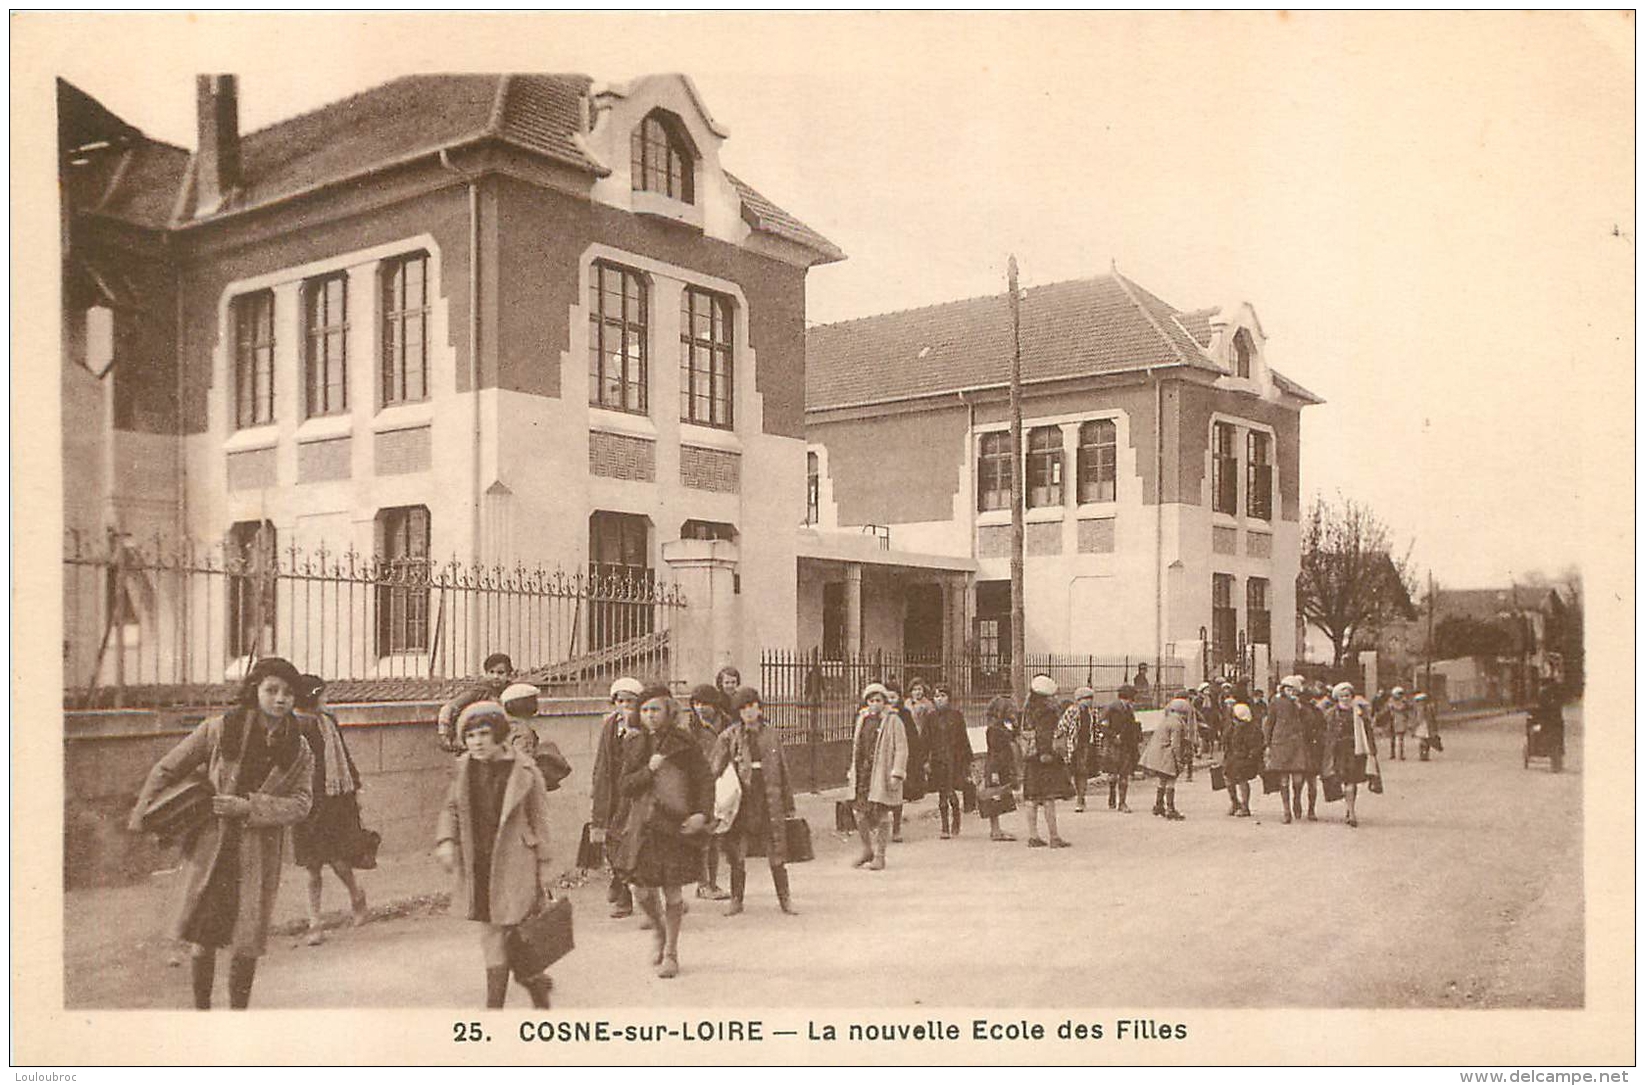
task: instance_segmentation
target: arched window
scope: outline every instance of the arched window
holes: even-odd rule
[[[1251,364],[1254,353],[1254,348],[1248,332],[1244,329],[1240,329],[1236,334],[1233,342],[1233,346],[1236,376],[1243,378],[1251,378]]]
[[[690,204],[694,204],[694,158],[688,142],[682,134],[678,120],[664,111],[656,110],[649,114],[631,133],[631,186],[633,190],[657,193]]]
[[[820,475],[818,455],[814,452],[807,452],[807,492],[805,525],[816,525],[820,518]]]

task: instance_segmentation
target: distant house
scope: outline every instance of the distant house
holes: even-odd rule
[[[1185,660],[1192,671],[1239,667],[1242,644],[1261,664],[1295,658],[1301,410],[1321,400],[1268,365],[1265,331],[1250,304],[1180,311],[1118,272],[1028,289],[1021,294],[1024,460],[1013,465],[1009,450],[1010,306],[1002,294],[814,327],[807,335],[806,436],[811,476],[807,517],[822,539],[868,534],[881,543],[880,561],[801,548],[799,573],[800,643],[828,654],[875,648],[926,652],[973,645],[988,653],[1009,651],[1010,485],[1015,472],[1025,481],[1027,651]]]

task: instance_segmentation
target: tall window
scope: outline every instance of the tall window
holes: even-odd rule
[[[428,645],[430,549],[430,519],[428,509],[422,505],[384,509],[377,514],[379,572],[376,605],[377,655],[426,651]]]
[[[733,383],[731,303],[725,296],[689,287],[681,293],[681,421],[730,429],[733,424]]]
[[[978,509],[983,511],[1009,508],[1012,471],[1009,433],[993,432],[980,435],[977,471]]]
[[[1247,514],[1251,517],[1266,520],[1271,518],[1272,476],[1270,458],[1270,438],[1268,434],[1253,430],[1247,434]]]
[[[845,585],[837,581],[823,584],[822,603],[822,655],[824,659],[833,660],[844,659],[846,654],[846,622]]]
[[[1221,667],[1234,663],[1237,631],[1237,615],[1233,603],[1233,576],[1228,574],[1213,574],[1212,599],[1212,653],[1214,666]]]
[[[1062,505],[1062,440],[1060,427],[1035,427],[1029,431],[1027,443],[1027,508],[1053,507]]]
[[[346,412],[348,383],[346,347],[348,326],[346,274],[336,274],[306,281],[302,290],[305,355],[305,405],[307,418]]]
[[[1078,499],[1081,503],[1114,501],[1116,496],[1116,426],[1112,420],[1094,420],[1082,424],[1080,429],[1077,466],[1078,476]]]
[[[244,428],[273,422],[274,297],[270,290],[236,297],[233,304],[235,355],[235,428]]]
[[[384,405],[424,400],[428,397],[427,328],[429,308],[428,285],[428,254],[416,253],[389,261],[383,266],[382,345],[382,401]]]
[[[594,599],[590,607],[589,645],[592,650],[604,649],[653,631],[652,605],[642,599],[652,582],[648,545],[649,523],[645,516],[596,510],[589,520],[590,559],[589,572],[594,581]]]
[[[224,567],[226,575],[227,648],[230,658],[267,655],[276,650],[275,633],[277,625],[276,592],[276,532],[270,521],[236,522],[230,528],[225,541]]]
[[[807,463],[806,517],[805,524],[814,525],[820,522],[820,478],[819,459],[817,453],[807,452]]]
[[[589,307],[590,403],[604,408],[641,414],[647,412],[647,301],[645,283],[637,271],[597,261],[591,271]]]
[[[654,192],[689,204],[694,202],[694,184],[692,158],[688,145],[677,130],[677,123],[666,119],[662,112],[652,112],[631,134],[631,188],[636,191]]]
[[[1268,581],[1263,578],[1247,578],[1247,619],[1248,641],[1253,644],[1270,644],[1270,615],[1268,601]]]
[[[1233,343],[1236,376],[1246,378],[1251,377],[1251,361],[1254,351],[1253,346],[1247,331],[1241,329],[1236,333]]]
[[[980,677],[988,675],[998,676],[1009,674],[1012,651],[1010,628],[1011,617],[1011,583],[1007,581],[979,581],[976,585],[975,633],[979,664]]]
[[[1235,431],[1232,425],[1225,423],[1215,423],[1213,430],[1213,510],[1232,515],[1237,513],[1237,474],[1238,464],[1235,452]]]

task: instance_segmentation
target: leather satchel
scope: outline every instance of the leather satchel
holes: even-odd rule
[[[563,897],[540,903],[530,916],[509,930],[505,944],[508,963],[518,978],[535,978],[574,949],[572,904],[569,899]]]
[[[1341,779],[1337,777],[1323,777],[1321,781],[1324,797],[1327,802],[1334,802],[1342,800],[1344,795]]]
[[[1263,791],[1265,795],[1283,790],[1285,774],[1274,770],[1262,770],[1261,775],[1263,786]]]
[[[810,828],[805,819],[791,816],[785,820],[784,827],[786,842],[786,857],[789,864],[809,861],[814,858]]]
[[[350,864],[356,870],[374,870],[378,864],[377,855],[381,842],[381,834],[376,831],[362,828],[356,838]]]
[[[576,867],[584,871],[602,869],[605,863],[604,845],[593,843],[591,839],[592,824],[585,822],[582,828],[576,859]]]
[[[545,789],[551,792],[557,790],[562,782],[572,773],[572,767],[553,741],[543,740],[534,759],[535,764],[544,777]]]
[[[961,790],[962,808],[963,813],[976,813],[978,804],[978,794],[976,785],[971,779],[967,779],[962,782]]]
[[[1210,777],[1211,789],[1214,791],[1220,791],[1226,789],[1226,782],[1223,766],[1213,763],[1210,767]]]
[[[835,824],[836,832],[843,833],[855,832],[857,825],[853,804],[849,801],[838,800],[835,804]]]
[[[978,790],[977,812],[981,817],[993,818],[1016,810],[1016,802],[1014,794],[1009,787],[1001,785]]]
[[[166,787],[153,796],[143,812],[142,825],[144,831],[155,834],[162,842],[183,840],[203,829],[212,817],[211,800],[216,793],[202,769]]]

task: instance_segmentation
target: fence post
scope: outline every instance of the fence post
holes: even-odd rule
[[[807,732],[811,779],[811,793],[816,794],[819,790],[818,785],[820,778],[820,716],[823,697],[823,678],[820,665],[820,648],[814,647],[810,654],[810,663],[805,675],[802,688],[807,695]],[[810,680],[814,674],[817,680],[814,689]]]

